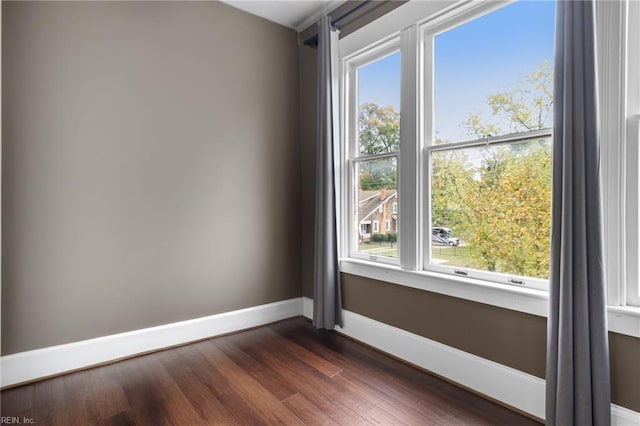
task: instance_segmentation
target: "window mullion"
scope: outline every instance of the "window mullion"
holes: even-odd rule
[[[627,115],[627,173],[627,232],[628,238],[627,243],[627,286],[626,301],[628,305],[640,306],[640,279],[638,269],[640,231],[639,188],[638,163],[640,156],[638,148],[640,144],[640,28],[635,23],[640,22],[640,3],[630,0],[627,4],[627,43],[626,47],[627,59]]]
[[[420,151],[419,134],[419,97],[420,89],[418,68],[419,64],[419,52],[417,32],[417,26],[415,25],[401,31],[401,113],[400,128],[401,146],[399,158],[399,242],[400,264],[403,269],[416,270],[420,269],[420,239],[419,166]]]
[[[626,242],[625,223],[626,199],[624,195],[626,182],[625,123],[625,97],[620,95],[625,91],[625,72],[623,51],[625,10],[622,2],[598,2],[596,6],[596,23],[598,30],[598,48],[599,70],[600,132],[602,165],[603,219],[604,235],[616,236],[604,240],[605,267],[608,296],[608,305],[625,305],[626,261]]]

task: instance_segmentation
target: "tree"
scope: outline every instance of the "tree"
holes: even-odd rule
[[[433,153],[432,160],[431,205],[433,226],[446,227],[453,229],[458,237],[468,241],[471,236],[469,232],[469,225],[472,218],[467,204],[468,192],[473,186],[473,169],[464,152],[458,151],[445,151]]]
[[[465,150],[437,152],[432,156],[432,216],[434,225],[450,227],[472,246],[474,255],[474,267],[494,271],[544,278],[548,277],[549,263],[551,167],[551,144],[547,138],[521,144],[473,148],[473,152]],[[491,120],[482,118],[477,114],[470,114],[463,124],[471,136],[479,138],[508,133],[547,128],[552,108],[552,81],[550,66],[544,62],[532,73],[522,79],[516,88],[489,96],[487,102],[491,109]]]
[[[547,142],[543,144],[531,143],[524,152],[503,147],[493,155],[501,167],[497,169],[481,168],[480,177],[466,199],[473,219],[473,234],[470,242],[476,249],[478,265],[492,271],[501,271],[521,275],[547,278],[549,268],[549,258],[548,254],[550,223],[551,173],[551,145]]]
[[[552,73],[550,65],[546,61],[530,74],[522,78],[516,88],[491,95],[487,99],[487,104],[491,107],[492,119],[488,120],[475,113],[471,113],[463,124],[467,129],[470,136],[480,138],[502,134],[520,132],[545,128],[549,126],[549,121],[551,117],[553,98],[552,88],[553,88]]]
[[[400,114],[390,105],[383,107],[373,103],[365,103],[360,105],[359,120],[359,132],[360,154],[377,154],[398,151],[400,146]]]
[[[360,106],[359,123],[359,129],[360,153],[367,155],[398,151],[400,146],[400,116],[391,105],[383,107],[373,103],[365,103]],[[377,190],[383,188],[393,189],[397,188],[397,160],[393,158],[368,161],[360,163],[360,189],[365,190]]]

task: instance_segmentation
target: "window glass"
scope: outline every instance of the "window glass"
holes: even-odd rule
[[[356,180],[354,187],[356,194],[352,208],[354,221],[353,244],[356,253],[365,254],[371,261],[383,257],[398,259],[398,214],[397,209],[398,195],[397,191],[398,161],[396,154],[400,148],[400,97],[401,55],[399,51],[382,51],[377,58],[355,68],[357,85],[356,111],[357,123],[357,147],[354,151],[353,163]]]
[[[518,1],[437,34],[433,38],[434,60],[434,88],[433,144],[426,146],[430,153],[430,204],[431,224],[425,231],[425,237],[432,240],[426,267],[471,276],[484,276],[486,272],[506,274],[505,281],[523,285],[525,281],[512,276],[547,279],[549,274],[549,251],[551,188],[551,126],[553,102],[554,3],[549,1]],[[463,148],[458,143],[467,141]]]
[[[554,42],[554,15],[555,3],[551,1],[519,1],[436,35],[434,39],[434,78],[435,106],[433,140],[435,144],[464,140],[469,140],[549,127],[552,119],[552,69]]]
[[[433,152],[432,157],[431,195],[432,217],[432,264],[469,268],[546,279],[549,274],[549,255],[551,188],[551,138],[542,138],[525,142],[494,146],[484,146]]]
[[[358,162],[356,171],[358,183],[357,190],[357,201],[356,217],[358,233],[357,237],[358,251],[370,255],[398,258],[397,240],[398,216],[393,210],[393,206],[397,199],[397,159],[393,157]],[[389,228],[380,229],[379,224],[389,222]]]
[[[358,73],[358,121],[359,151],[360,155],[367,155],[394,152],[399,150],[400,142],[400,122],[400,52],[396,52],[359,68]]]

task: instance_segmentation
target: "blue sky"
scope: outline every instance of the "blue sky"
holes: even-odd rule
[[[546,0],[521,0],[470,22],[452,29],[435,37],[434,45],[435,65],[435,107],[436,137],[452,140],[468,139],[465,129],[460,124],[471,113],[477,113],[489,119],[490,113],[485,101],[489,95],[515,87],[519,79],[535,70],[544,60],[553,65],[553,47],[555,2]],[[383,105],[391,105],[398,110],[400,105],[400,53],[396,53],[359,69],[359,103],[374,102]]]

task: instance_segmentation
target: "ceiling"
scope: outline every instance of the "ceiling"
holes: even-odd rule
[[[224,2],[236,8],[271,21],[294,29],[299,32],[315,22],[317,18],[323,14],[332,10],[346,1],[344,0],[295,0],[291,1],[279,0],[221,0]]]

